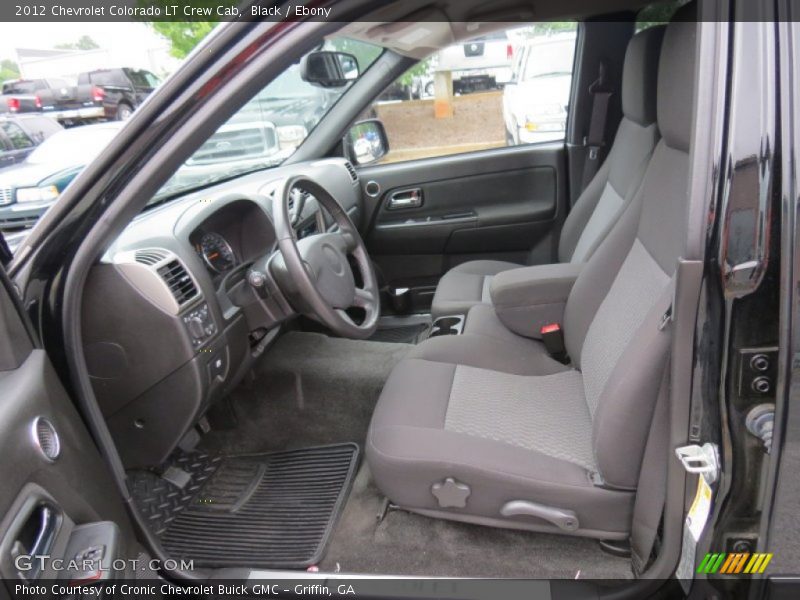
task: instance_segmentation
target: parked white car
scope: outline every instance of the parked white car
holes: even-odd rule
[[[503,110],[508,145],[559,140],[564,138],[571,81],[576,37],[574,32],[569,33],[535,37],[518,48],[511,81],[505,85],[503,95]]]

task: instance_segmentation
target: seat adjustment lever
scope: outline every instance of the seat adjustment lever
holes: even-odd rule
[[[524,516],[535,517],[549,522],[565,531],[576,531],[579,527],[578,517],[574,511],[539,504],[528,501],[518,500],[513,500],[504,504],[500,511],[501,515],[505,517]]]

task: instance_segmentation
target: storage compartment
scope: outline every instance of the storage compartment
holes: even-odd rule
[[[464,322],[464,315],[454,315],[452,316],[446,316],[436,319],[433,323],[429,337],[436,337],[444,335],[457,335],[462,334]]]

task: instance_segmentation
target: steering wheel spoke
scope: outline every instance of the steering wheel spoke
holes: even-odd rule
[[[353,306],[366,309],[370,308],[375,305],[376,299],[373,293],[366,289],[360,288],[356,288],[353,302]]]
[[[349,325],[354,327],[358,327],[347,312],[343,309],[335,309],[336,314],[345,322]]]
[[[349,232],[344,231],[339,233],[344,243],[344,247],[347,253],[353,252],[359,247],[359,242],[353,234]]]

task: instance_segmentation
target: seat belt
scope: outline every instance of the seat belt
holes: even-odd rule
[[[666,495],[669,427],[669,360],[665,367],[644,452],[634,505],[630,542],[633,571],[637,576],[644,572],[649,563],[657,536],[666,499]]]
[[[598,77],[589,87],[589,92],[592,97],[592,108],[588,134],[584,139],[584,145],[587,149],[584,165],[582,186],[584,190],[596,173],[599,168],[601,161],[600,153],[605,144],[605,134],[609,105],[613,90],[608,81],[606,63],[599,61]]]

